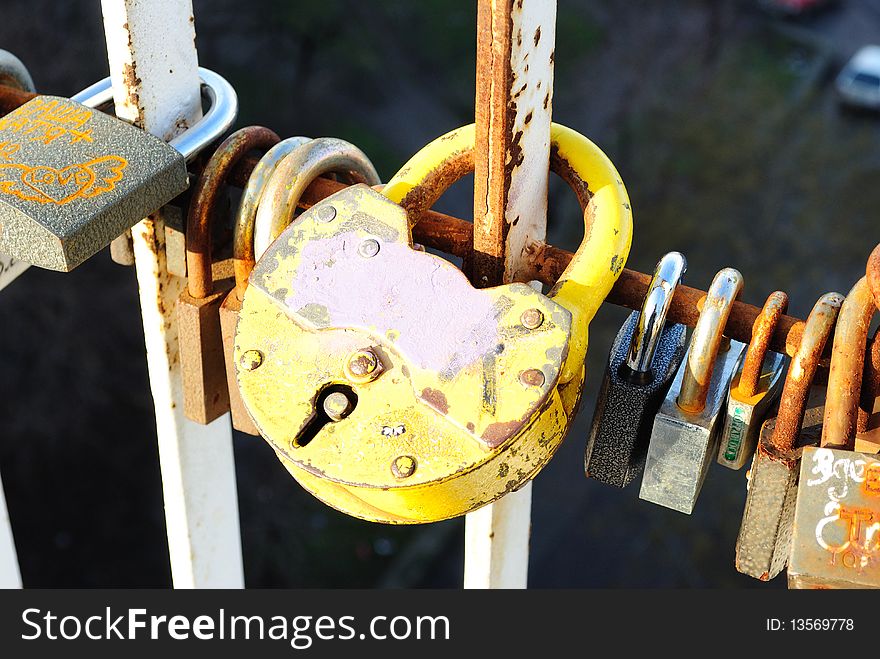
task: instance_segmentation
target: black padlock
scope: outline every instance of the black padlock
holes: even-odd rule
[[[665,324],[665,318],[675,290],[686,268],[686,259],[679,252],[669,252],[658,263],[640,312],[633,312],[619,331],[612,346],[603,382],[600,391],[585,452],[585,476],[607,484],[624,487],[634,480],[643,470],[654,417],[672,383],[686,350],[686,326],[679,324]]]

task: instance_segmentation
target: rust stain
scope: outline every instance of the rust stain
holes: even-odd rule
[[[419,396],[432,407],[445,416],[448,413],[449,407],[445,394],[439,390],[431,388],[424,388]]]
[[[490,448],[494,448],[498,446],[516,433],[523,425],[523,421],[508,421],[506,422],[496,422],[489,424],[483,432],[481,438]]]

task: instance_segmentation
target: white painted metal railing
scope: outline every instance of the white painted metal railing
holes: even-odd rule
[[[485,195],[475,216],[475,248],[503,263],[503,279],[510,280],[521,265],[522,246],[545,235],[556,10],[556,0],[480,0],[478,14],[477,160],[475,196]],[[244,587],[244,581],[231,429],[228,414],[204,427],[188,420],[183,414],[181,373],[173,311],[185,281],[165,271],[163,218],[160,212],[138,224],[132,231],[151,387],[155,407],[172,577],[175,588]],[[201,110],[192,0],[102,0],[105,33],[117,115],[167,140],[199,118]],[[527,582],[531,500],[531,484],[467,517],[464,585],[469,588],[525,587]],[[22,584],[0,482],[0,587],[18,587]],[[26,266],[0,263],[0,289],[9,284]],[[522,148],[523,161],[504,176],[514,148]]]

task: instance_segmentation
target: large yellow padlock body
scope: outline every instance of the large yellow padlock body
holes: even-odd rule
[[[308,210],[278,238],[253,271],[237,328],[234,359],[241,396],[258,427],[291,474],[315,496],[339,510],[367,520],[394,523],[430,522],[460,515],[491,502],[524,484],[548,462],[564,437],[575,412],[583,384],[588,325],[622,269],[631,242],[632,218],[625,189],[609,160],[585,137],[554,123],[551,130],[554,169],[576,189],[584,211],[585,238],[573,260],[547,297],[520,283],[476,290],[452,263],[412,248],[411,223],[455,179],[444,174],[453,160],[473,163],[473,126],[464,127],[435,140],[407,163],[379,194],[363,185],[344,190]],[[325,404],[342,392],[354,404],[331,420]],[[367,377],[351,368],[365,352],[373,356],[380,367]]]
[[[366,519],[398,523],[436,520],[458,515],[495,499],[525,481],[543,466],[562,437],[567,421],[555,390],[568,345],[571,312],[522,283],[480,290],[473,287],[457,267],[439,257],[414,249],[405,210],[368,186],[354,186],[333,195],[303,215],[270,248],[254,269],[239,320],[235,353],[242,396],[257,425],[295,478],[326,503]],[[357,401],[346,417],[334,422],[322,416],[321,399],[340,388]],[[381,371],[371,382],[351,375],[350,360],[369,350],[379,358]],[[247,351],[258,351],[260,364],[251,371],[240,366]],[[523,324],[523,316],[542,320],[533,330]]]

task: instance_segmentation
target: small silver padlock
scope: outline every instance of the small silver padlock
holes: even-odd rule
[[[825,390],[811,385],[827,340],[833,331],[839,310],[844,298],[839,293],[828,293],[819,299],[808,316],[801,340],[786,377],[777,415],[763,424],[758,445],[749,474],[748,489],[742,521],[737,539],[735,564],[738,571],[764,581],[774,578],[785,568],[789,554],[801,456],[804,446],[818,443],[824,411]]]
[[[783,291],[775,291],[768,298],[753,326],[750,343],[738,362],[735,374],[731,382],[724,425],[721,434],[717,459],[718,463],[731,469],[741,469],[754,453],[761,425],[778,397],[782,386],[786,360],[784,355],[767,349],[780,317],[787,311],[788,297]]]
[[[654,421],[639,498],[688,514],[692,512],[710,464],[716,454],[724,404],[737,361],[744,347],[743,343],[731,340],[727,346],[723,332],[733,304],[743,286],[742,275],[735,269],[725,268],[715,276],[693,333],[687,355]]]
[[[587,477],[618,487],[624,487],[634,480],[643,469],[653,421],[684,357],[686,345],[686,325],[664,322],[676,288],[686,268],[686,260],[679,252],[670,252],[658,262],[640,312],[633,312],[618,333],[613,343],[597,403],[585,452],[585,473]]]

